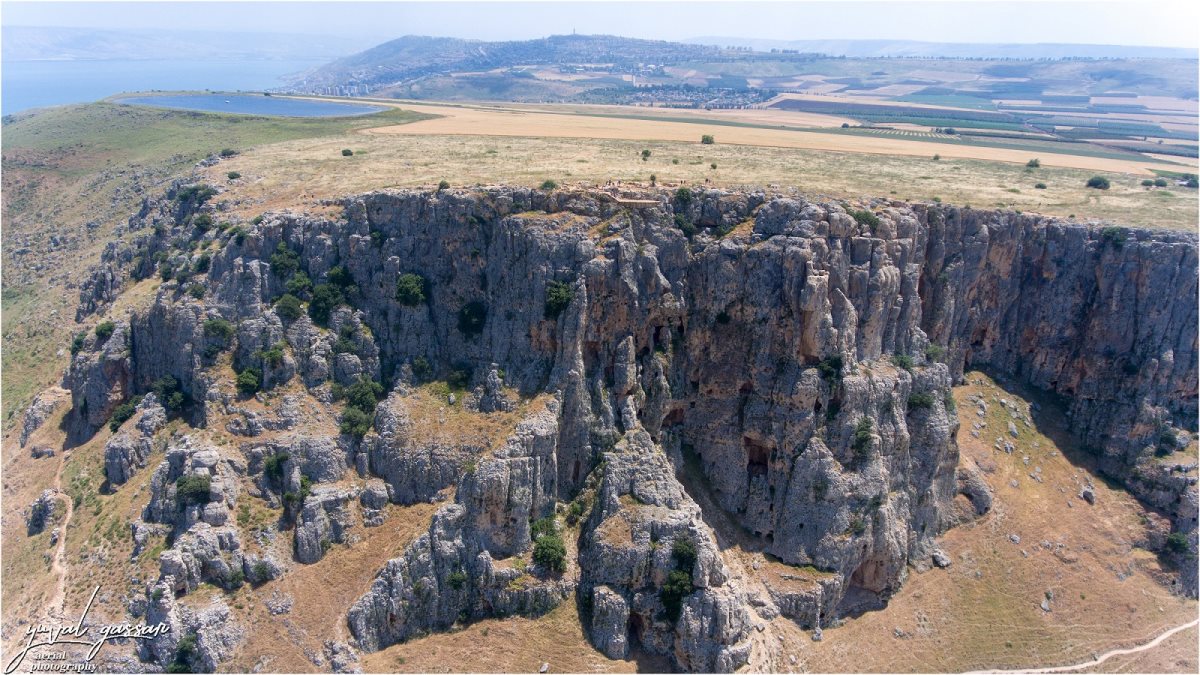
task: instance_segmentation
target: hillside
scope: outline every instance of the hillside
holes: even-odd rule
[[[1082,574],[1137,560],[1139,594],[1177,620],[1195,608],[1166,591],[1195,596],[1194,447],[1196,380],[1195,236],[1092,226],[1009,212],[875,200],[865,210],[754,191],[541,189],[388,190],[240,216],[222,188],[192,179],[149,197],[81,289],[80,318],[92,328],[77,339],[63,385],[40,396],[4,444],[7,499],[32,505],[5,513],[6,607],[71,615],[102,582],[96,616],[168,623],[171,634],[103,654],[109,668],[146,663],[212,671],[227,664],[285,670],[389,669],[405,663],[392,646],[517,615],[570,640],[573,604],[594,667],[621,670],[625,660],[664,659],[677,670],[779,669],[801,629],[835,635],[844,621],[902,594],[911,570],[972,568],[958,544],[944,551],[938,537],[955,525],[1004,521],[1005,478],[1027,472],[1034,483],[1078,481],[1078,495],[1059,493],[1082,514],[1095,507],[1122,519],[1119,528],[1079,534],[1102,542],[1135,536],[1145,556],[1125,549],[1079,567]],[[971,364],[1063,397],[1077,438],[1056,440],[1091,453],[1072,467],[1041,449],[1055,424],[972,375],[970,392],[951,391]],[[1099,470],[1144,498],[1146,508],[1097,485]],[[960,448],[967,422],[978,443],[965,463]],[[48,548],[60,563],[52,576],[40,561]],[[1045,526],[1021,519],[1024,538]],[[990,662],[1030,665],[1017,655]],[[6,615],[6,644],[18,634]]]

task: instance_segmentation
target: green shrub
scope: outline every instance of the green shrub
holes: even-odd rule
[[[565,282],[551,281],[546,288],[546,297],[544,307],[544,314],[546,318],[555,319],[568,307],[573,298],[573,288],[571,284]]]
[[[715,170],[718,168],[717,162],[716,164],[715,162],[710,164],[710,169]]]
[[[236,569],[231,572],[229,576],[225,581],[225,588],[228,590],[236,590],[242,587],[245,582],[245,577],[244,572],[240,569]]]
[[[302,299],[306,297],[311,293],[313,285],[309,277],[304,271],[300,270],[295,272],[287,281],[285,285],[286,292],[290,293],[298,298]]]
[[[202,231],[208,231],[213,227],[214,223],[212,217],[208,214],[198,214],[192,220],[192,225],[193,227]]]
[[[914,366],[914,361],[911,356],[898,353],[893,355],[892,362],[898,367],[910,372]]]
[[[321,326],[327,326],[333,310],[345,302],[345,297],[339,288],[331,284],[319,284],[314,287],[309,305],[309,314],[315,323]]]
[[[81,351],[85,343],[86,332],[78,332],[73,338],[70,348],[70,352],[73,356]]]
[[[451,587],[456,590],[462,589],[465,585],[468,579],[467,575],[461,570],[456,570],[449,575],[448,582]]]
[[[674,217],[675,224],[684,234],[689,239],[693,237],[698,231],[695,225],[688,220],[683,213],[677,213]]]
[[[269,262],[272,272],[282,279],[287,279],[299,269],[300,265],[300,256],[296,252],[291,250],[285,243],[280,242],[269,258]]]
[[[235,171],[231,171],[227,173],[227,178],[230,180],[235,180],[241,177],[240,173]]]
[[[483,330],[486,321],[488,308],[486,304],[481,301],[473,301],[461,308],[458,315],[458,328],[464,335],[473,336],[480,334]]]
[[[166,375],[154,382],[151,387],[158,400],[168,411],[177,412],[187,404],[189,398],[181,391],[179,381],[171,375]]]
[[[933,395],[927,392],[911,393],[907,401],[907,406],[909,410],[931,408],[935,400]]]
[[[1118,227],[1112,226],[1105,226],[1100,231],[1100,240],[1103,245],[1110,245],[1117,249],[1121,249],[1126,241],[1126,231]]]
[[[1086,182],[1086,187],[1103,190],[1108,190],[1111,185],[1109,180],[1102,176],[1094,176]]]
[[[427,359],[422,356],[417,356],[412,360],[411,365],[414,378],[419,382],[423,382],[429,380],[433,374],[433,368]]]
[[[470,382],[472,373],[469,365],[460,365],[448,373],[446,380],[447,384],[451,390],[465,390],[468,386]]]
[[[553,572],[561,573],[566,570],[566,548],[559,534],[548,534],[540,537],[535,541],[533,552],[533,560],[540,566]]]
[[[438,185],[437,190],[441,191],[449,189],[451,186],[449,182],[445,180],[441,180]]]
[[[176,482],[176,499],[182,505],[195,505],[209,503],[211,483],[209,476],[191,475],[179,476]]]
[[[112,432],[116,432],[124,422],[131,418],[136,412],[137,405],[140,403],[143,397],[140,395],[134,397],[130,400],[117,406],[114,409],[109,422],[109,427]]]
[[[343,157],[353,156],[354,153],[352,149],[342,149],[341,153]]]
[[[569,525],[573,526],[578,523],[584,513],[585,507],[584,503],[578,497],[575,501],[571,502],[566,514],[566,520]]]
[[[106,342],[114,332],[115,328],[114,322],[105,320],[99,323],[94,330],[97,338],[100,343]]]
[[[1026,165],[1027,168],[1040,168],[1041,164],[1040,163],[1040,159],[1035,158],[1028,161]]]
[[[880,223],[879,218],[872,212],[865,210],[852,210],[848,213],[861,225],[867,225],[874,234]]]
[[[345,396],[348,406],[356,408],[369,415],[373,413],[379,399],[383,396],[384,390],[381,384],[366,377],[363,377],[345,389]]]
[[[248,396],[255,394],[259,390],[262,376],[260,371],[255,368],[249,367],[244,369],[237,375],[236,384],[238,391],[242,394]]]
[[[244,227],[238,226],[230,229],[231,240],[240,246],[243,244],[248,233]]]
[[[166,666],[166,672],[171,673],[188,673],[192,672],[191,662],[195,655],[196,651],[196,638],[195,634],[187,634],[180,638],[176,648],[176,652],[173,660]]]
[[[546,190],[553,190],[557,189],[558,185],[554,180],[546,179],[541,185],[541,189]]]
[[[536,520],[531,525],[530,533],[531,539],[535,540],[546,535],[555,535],[558,531],[555,519],[552,515]]]
[[[180,189],[176,192],[175,201],[181,204],[185,204],[194,207],[198,207],[210,199],[217,194],[216,189],[210,186],[202,184],[195,184]]]
[[[204,298],[206,293],[206,289],[203,284],[195,283],[189,286],[187,291],[190,296],[198,300]]]
[[[856,458],[863,459],[871,448],[872,442],[872,432],[873,424],[871,419],[867,417],[861,417],[856,426],[853,436],[852,445]]]
[[[676,538],[673,543],[671,552],[677,568],[684,571],[690,572],[693,568],[697,558],[697,550],[694,542],[688,535],[681,535]]]
[[[1039,189],[1042,190],[1047,189],[1047,185],[1042,182],[1040,182],[1035,184],[1035,189]]]
[[[926,348],[925,352],[927,360],[934,361],[941,359],[945,353],[945,349],[941,346],[931,342]]]
[[[1179,554],[1186,553],[1190,548],[1187,536],[1181,532],[1174,532],[1167,537],[1166,546],[1169,551]]]
[[[283,476],[283,470],[286,463],[290,458],[289,454],[285,452],[278,452],[266,458],[264,462],[264,475],[276,483],[281,483]]]
[[[1155,187],[1168,187],[1168,181],[1164,178],[1159,177],[1152,182]]]
[[[358,438],[363,437],[371,428],[373,421],[372,417],[366,413],[356,408],[348,407],[343,413],[340,425],[340,432]]]
[[[1145,187],[1150,187],[1155,185],[1155,180],[1151,179],[1145,179],[1141,181],[1141,185]]]
[[[301,301],[295,296],[289,293],[285,293],[276,301],[274,306],[277,315],[285,322],[292,322],[299,318],[303,312]]]
[[[704,134],[701,138],[701,143],[707,145],[714,144],[715,140],[713,135]]]
[[[679,187],[675,193],[675,200],[681,205],[685,206],[691,203],[693,199],[693,193],[688,187]]]
[[[840,381],[844,364],[843,359],[840,354],[825,358],[819,362],[817,367],[822,378],[828,381]]]
[[[669,620],[673,622],[677,621],[681,615],[683,600],[694,591],[691,573],[680,570],[674,570],[669,573],[667,580],[660,590],[659,596],[664,608],[664,613]]]
[[[206,320],[203,324],[203,332],[206,338],[226,344],[232,339],[235,333],[235,328],[230,322],[221,318],[214,318]]]
[[[264,583],[270,579],[272,571],[270,566],[264,561],[259,561],[253,564],[251,569],[253,576],[252,583],[260,584]]]
[[[940,158],[941,160],[940,154],[935,154],[932,156],[932,160],[935,161],[940,161]]]
[[[238,154],[238,152],[231,148],[225,148],[220,151],[219,155],[223,158],[229,158],[234,156]]]
[[[338,265],[333,267],[326,273],[327,282],[342,289],[355,285],[352,275],[348,269],[342,265]]]
[[[426,282],[422,276],[414,273],[405,273],[399,277],[396,284],[395,299],[403,305],[410,306],[417,306],[427,301]]]
[[[652,153],[650,149],[643,149],[641,152],[641,157],[642,161],[648,161],[648,160]]]

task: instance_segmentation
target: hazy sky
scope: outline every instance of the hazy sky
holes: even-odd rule
[[[336,34],[380,41],[411,33],[483,39],[522,39],[576,31],[662,39],[721,36],[790,40],[809,39],[906,39],[939,42],[1039,43],[1044,42],[1200,47],[1200,3],[1191,1],[1109,2],[1090,0],[1059,2],[1018,1],[1014,2],[699,2],[692,0],[684,2],[335,2],[0,2],[0,20],[6,25],[70,26],[105,28],[159,28]]]

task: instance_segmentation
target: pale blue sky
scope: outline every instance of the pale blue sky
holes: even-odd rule
[[[1072,2],[691,2],[410,2],[149,2],[127,3],[93,2],[2,2],[0,19],[6,25],[70,26],[104,28],[158,28],[335,34],[380,41],[411,33],[483,39],[520,39],[572,32],[615,34],[641,38],[678,39],[711,35],[786,40],[817,39],[901,39],[940,42],[1036,43],[1045,42],[1200,47],[1200,3],[1192,1],[1122,2],[1083,1]]]

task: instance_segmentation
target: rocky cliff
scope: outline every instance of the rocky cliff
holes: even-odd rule
[[[962,516],[952,503],[959,492],[984,512],[987,487],[957,466],[956,416],[948,389],[966,366],[986,366],[1067,397],[1075,429],[1113,475],[1171,514],[1195,551],[1195,481],[1154,481],[1148,458],[1197,427],[1196,238],[1061,222],[1031,215],[879,201],[870,212],[759,193],[684,190],[620,196],[599,192],[493,188],[464,191],[371,193],[329,205],[337,215],[273,213],[246,223],[220,223],[221,213],[194,187],[179,186],[130,220],[127,243],[111,247],[81,299],[81,314],[104,308],[127,281],[157,275],[164,280],[149,308],[118,321],[110,335],[85,339],[67,376],[80,434],[103,424],[128,397],[147,391],[197,428],[219,423],[247,439],[235,458],[185,437],[170,441],[142,527],[171,527],[174,547],[163,553],[163,576],[180,593],[200,582],[282,574],[275,559],[246,555],[226,516],[238,499],[261,498],[294,527],[293,557],[299,565],[315,562],[356,523],[377,524],[382,504],[454,497],[402,557],[392,560],[347,615],[352,635],[366,651],[482,616],[542,613],[573,595],[596,646],[613,657],[639,646],[689,670],[733,670],[751,658],[752,615],[782,611],[807,626],[880,603],[900,586],[909,566],[927,568],[936,552],[933,538]],[[706,495],[764,551],[816,576],[807,589],[758,598],[725,558],[706,515],[678,477],[692,469]],[[496,442],[423,440],[416,387],[442,380],[445,403],[479,419],[508,415],[521,419]],[[124,431],[112,452],[110,483],[121,484],[145,464],[149,440]],[[528,558],[548,519],[568,549],[561,566]],[[249,409],[249,395],[288,392],[273,418]],[[204,482],[203,496],[179,497],[187,475]],[[145,437],[162,425],[138,424]]]

